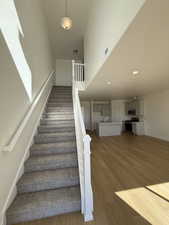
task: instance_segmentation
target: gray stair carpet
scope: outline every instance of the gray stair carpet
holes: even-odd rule
[[[37,156],[57,154],[68,153],[76,152],[76,142],[74,141],[71,141],[67,142],[60,142],[56,143],[40,144],[35,144],[31,147],[30,154],[33,156]]]
[[[13,202],[6,212],[7,222],[8,225],[40,219],[46,218],[51,216],[78,211],[80,211],[81,205],[79,179],[78,164],[76,144],[74,119],[72,99],[72,87],[54,86],[51,92],[40,122],[37,133],[34,138],[34,143],[30,149],[30,156],[24,166],[24,173],[17,184],[17,195]]]
[[[74,127],[68,127],[70,126],[66,127],[60,127],[48,125],[45,126],[41,125],[38,129],[39,133],[54,133],[59,132],[57,133],[64,132],[75,132],[75,131]]]

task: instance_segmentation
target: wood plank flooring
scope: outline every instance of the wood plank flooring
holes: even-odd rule
[[[161,196],[165,199],[169,201],[169,181],[168,183],[164,183],[150,186],[147,186],[147,188],[155,193],[156,193],[160,196]]]
[[[86,224],[91,225],[151,225],[148,221],[131,207],[118,197],[115,192],[124,191],[128,189],[142,188],[147,186],[169,182],[169,142],[166,142],[148,137],[142,136],[136,136],[126,135],[114,137],[101,137],[103,138],[96,137],[93,133],[92,138],[92,179],[94,195],[94,214],[95,220]],[[80,213],[74,213],[72,214],[62,215],[42,220],[35,221],[21,224],[23,225],[84,225],[83,218]]]
[[[116,193],[119,197],[133,209],[137,212],[153,225],[168,225],[169,223],[169,202],[165,200],[159,196],[154,193],[143,187],[144,188],[138,188],[117,192]]]

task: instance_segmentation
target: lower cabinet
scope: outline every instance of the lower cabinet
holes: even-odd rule
[[[132,125],[132,130],[135,135],[144,135],[145,131],[144,133],[144,122],[133,122]]]
[[[104,122],[106,123],[99,123],[98,122],[96,131],[98,136],[114,136],[121,135],[122,131],[122,122],[106,122],[108,123]]]

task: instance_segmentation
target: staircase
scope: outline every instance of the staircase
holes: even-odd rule
[[[76,143],[74,121],[72,98],[72,88],[68,87],[54,86],[52,90],[44,112],[38,128],[38,133],[34,138],[34,143],[30,150],[30,157],[25,163],[24,169],[24,174],[18,182],[17,185],[17,196],[7,211],[7,225],[23,222],[35,220],[57,215],[81,210],[81,204],[79,182],[78,165],[76,149]]]

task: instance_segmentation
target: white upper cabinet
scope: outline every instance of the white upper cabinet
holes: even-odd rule
[[[132,115],[135,116],[133,115],[139,116],[143,116],[144,114],[144,100],[142,99],[138,99],[136,100],[130,100],[126,102],[126,113],[127,115],[130,114],[131,111],[135,111],[135,114]]]
[[[140,110],[139,114],[142,116],[144,116],[144,99],[143,99],[139,100],[140,105],[139,103],[140,107]]]

